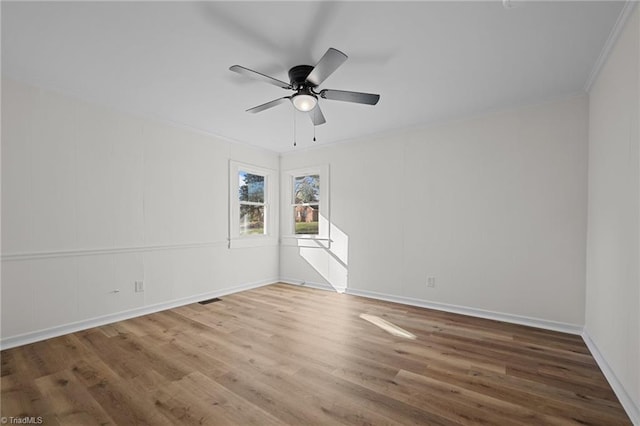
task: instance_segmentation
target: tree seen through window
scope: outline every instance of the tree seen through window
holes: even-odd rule
[[[240,235],[253,235],[266,233],[265,224],[266,207],[265,202],[265,176],[239,171],[239,186],[240,220]]]
[[[294,212],[295,234],[312,235],[319,235],[319,214],[320,192],[320,175],[306,175],[294,177],[293,196],[294,201],[293,206]]]

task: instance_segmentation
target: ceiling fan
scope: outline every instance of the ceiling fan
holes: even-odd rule
[[[303,65],[294,66],[288,71],[290,82],[288,83],[239,65],[233,65],[229,69],[250,78],[263,81],[285,89],[296,91],[293,95],[280,98],[246,110],[251,113],[258,113],[290,100],[297,111],[308,112],[314,126],[324,124],[326,121],[318,103],[318,98],[372,105],[376,105],[381,95],[329,89],[316,90],[319,85],[347,60],[348,56],[334,48],[329,48],[320,60],[315,66]]]

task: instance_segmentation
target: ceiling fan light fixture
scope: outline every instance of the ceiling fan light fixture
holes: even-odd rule
[[[292,97],[292,103],[296,109],[302,112],[306,112],[310,111],[314,109],[317,103],[317,97],[311,94],[305,93],[298,93]]]

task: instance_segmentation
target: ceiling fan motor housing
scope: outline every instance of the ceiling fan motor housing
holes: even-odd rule
[[[307,87],[315,87],[317,86],[305,80],[314,68],[313,66],[305,65],[299,65],[291,68],[288,73],[291,85],[296,90],[300,88]]]

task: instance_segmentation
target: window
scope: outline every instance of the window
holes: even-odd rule
[[[283,193],[287,195],[282,201],[282,208],[284,212],[282,219],[283,233],[283,244],[291,244],[299,246],[322,247],[328,247],[329,239],[329,166],[318,166],[309,168],[285,171],[282,172],[283,185]]]
[[[294,234],[299,235],[319,235],[320,189],[320,177],[317,173],[312,175],[296,176],[293,179],[293,195],[292,193],[294,216]]]
[[[238,194],[240,210],[239,225],[239,233],[241,236],[250,235],[263,235],[266,233],[265,222],[266,204],[265,206],[265,176],[251,173],[239,169],[238,175],[239,179]]]
[[[277,244],[277,212],[275,208],[277,199],[277,176],[273,170],[263,168],[231,161],[229,171],[229,247],[244,247]]]

